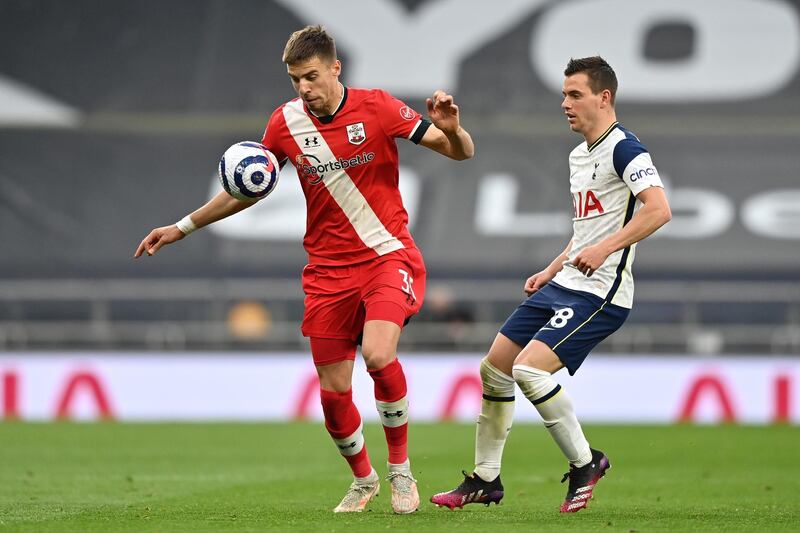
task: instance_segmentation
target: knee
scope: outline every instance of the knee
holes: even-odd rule
[[[552,373],[518,362],[515,362],[512,371],[512,376],[515,381],[525,380],[529,381],[538,382],[551,379]]]
[[[381,369],[393,361],[396,357],[395,351],[386,347],[374,344],[368,345],[366,344],[362,346],[362,354],[367,368],[372,370],[377,369]]]
[[[347,369],[343,368],[333,368],[338,365],[317,366],[317,370],[321,389],[340,393],[344,393],[350,391],[352,386],[351,372]]]
[[[514,389],[514,379],[492,365],[487,356],[481,360],[480,367],[480,373],[483,391],[484,395],[496,397],[513,397],[515,392]]]
[[[558,384],[554,381],[550,372],[526,365],[515,364],[512,371],[514,380],[527,398],[533,401],[550,394]]]

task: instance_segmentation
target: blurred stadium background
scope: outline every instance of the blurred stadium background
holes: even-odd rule
[[[0,316],[0,373],[4,372],[6,415],[49,417],[30,412],[16,396],[46,389],[77,366],[100,366],[117,357],[136,367],[137,361],[181,361],[186,353],[223,362],[258,357],[297,360],[310,369],[307,342],[299,333],[304,205],[292,168],[285,169],[276,193],[256,207],[195,234],[153,258],[132,261],[133,249],[152,227],[174,222],[218,191],[215,170],[219,155],[236,140],[259,140],[270,111],[294,95],[280,58],[288,33],[308,23],[323,23],[337,37],[345,84],[385,88],[420,111],[426,96],[441,86],[454,94],[478,149],[475,159],[457,165],[401,141],[401,182],[415,237],[427,260],[429,280],[426,306],[403,335],[401,351],[461,361],[472,372],[503,319],[521,301],[523,280],[563,249],[571,230],[566,155],[581,140],[569,131],[559,107],[562,71],[569,57],[602,53],[617,70],[621,86],[617,107],[622,123],[640,136],[667,182],[675,219],[638,249],[636,303],[628,323],[598,348],[603,361],[670,362],[678,367],[719,363],[724,371],[739,360],[753,362],[771,380],[783,420],[798,420],[790,390],[799,377],[800,339],[800,29],[798,0],[551,1],[507,0],[501,9],[481,1],[370,0],[341,2],[236,0],[112,1],[3,0],[0,6]],[[33,360],[64,374],[41,377]],[[23,390],[24,379],[41,383]]]

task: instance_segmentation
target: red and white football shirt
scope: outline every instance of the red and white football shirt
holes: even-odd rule
[[[325,117],[315,117],[299,97],[277,108],[269,120],[262,142],[282,162],[287,159],[296,167],[307,204],[307,225],[303,243],[311,264],[328,265],[344,265],[360,263],[400,249],[416,247],[407,228],[408,215],[403,205],[398,186],[399,177],[396,138],[407,138],[418,144],[430,124],[420,114],[382,90],[344,88],[343,99],[335,113]]]

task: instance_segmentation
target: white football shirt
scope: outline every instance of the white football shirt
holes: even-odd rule
[[[574,209],[572,246],[563,269],[552,280],[565,288],[592,293],[613,304],[628,308],[632,307],[634,286],[631,268],[635,253],[635,244],[611,254],[600,268],[588,278],[570,263],[584,249],[601,241],[628,223],[641,203],[635,196],[649,187],[664,187],[648,151],[634,134],[615,122],[601,137],[590,146],[583,142],[572,151],[569,157],[570,185]]]

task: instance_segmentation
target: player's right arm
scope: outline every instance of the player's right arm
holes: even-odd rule
[[[529,296],[536,292],[543,286],[553,279],[556,275],[563,267],[567,259],[568,254],[571,249],[572,242],[571,239],[567,246],[562,253],[558,256],[543,270],[529,277],[526,281],[524,287],[524,292]]]
[[[150,256],[154,255],[162,246],[175,242],[184,238],[188,233],[239,212],[256,203],[257,199],[245,201],[237,200],[222,190],[207,203],[179,222],[171,225],[155,228],[142,240],[133,257],[138,258],[144,253]],[[185,228],[180,230],[179,225]],[[189,228],[185,227],[189,223]]]

